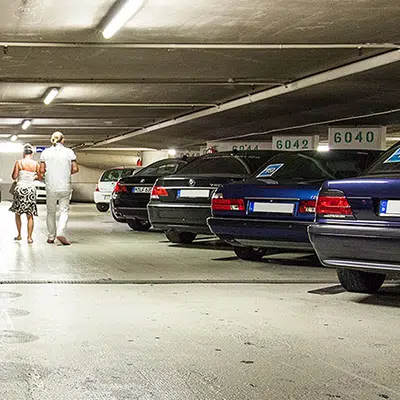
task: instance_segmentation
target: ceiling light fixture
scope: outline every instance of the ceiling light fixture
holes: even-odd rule
[[[328,144],[319,144],[317,148],[317,151],[322,152],[328,152],[330,149]]]
[[[117,31],[137,13],[142,6],[145,0],[126,0],[119,8],[115,10],[115,12],[112,17],[107,24],[102,33],[104,38],[107,39],[111,38]]]
[[[58,94],[60,89],[58,88],[52,88],[50,89],[49,89],[44,99],[44,104],[48,105],[56,98]]]
[[[16,142],[18,138],[18,136],[16,135],[12,135],[10,139],[11,142]]]
[[[26,130],[31,126],[32,122],[31,120],[24,120],[22,124],[22,129],[25,130]]]

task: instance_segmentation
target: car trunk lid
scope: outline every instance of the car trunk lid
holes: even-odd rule
[[[290,185],[265,184],[259,183],[247,183],[227,185],[223,187],[222,194],[225,199],[244,199],[246,216],[250,218],[264,218],[282,220],[301,219],[308,220],[313,217],[315,209],[315,204],[319,188],[319,185],[298,184]]]
[[[400,222],[400,177],[394,177],[390,178],[382,177],[366,177],[364,178],[354,179],[346,181],[336,181],[328,182],[321,193],[332,191],[341,191],[347,199],[351,207],[354,218],[358,220],[379,222],[388,221],[396,221]]]
[[[159,200],[165,202],[173,202],[177,204],[186,203],[209,203],[212,196],[216,189],[223,184],[239,180],[243,180],[245,176],[240,174],[232,176],[232,174],[214,174],[211,176],[205,175],[175,176],[160,178],[155,185],[165,188],[167,195],[159,197]]]

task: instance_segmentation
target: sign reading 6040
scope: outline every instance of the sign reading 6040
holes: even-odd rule
[[[375,149],[379,150],[385,148],[386,136],[386,127],[378,126],[380,127],[329,127],[329,149]]]

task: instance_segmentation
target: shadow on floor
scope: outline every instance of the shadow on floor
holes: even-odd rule
[[[169,247],[173,247],[193,249],[214,250],[227,250],[232,251],[232,247],[228,244],[224,242],[213,237],[206,237],[203,239],[196,240],[190,244],[178,244],[172,243],[168,241],[160,241],[160,243],[168,243]]]
[[[373,305],[389,307],[395,307],[400,308],[400,283],[395,286],[384,286],[380,289],[378,293],[356,300],[354,302],[361,304]]]

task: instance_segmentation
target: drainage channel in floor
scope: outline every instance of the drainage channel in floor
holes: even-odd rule
[[[28,280],[0,280],[0,285],[23,284],[82,284],[95,285],[104,284],[111,285],[138,284],[157,285],[180,284],[277,284],[275,285],[284,284],[314,284],[319,285],[332,284],[336,284],[338,281],[330,280],[264,280],[228,279],[194,279],[180,280],[176,279],[140,280],[133,280],[93,279],[84,280],[74,279],[66,279],[62,280],[54,279],[30,279]]]

